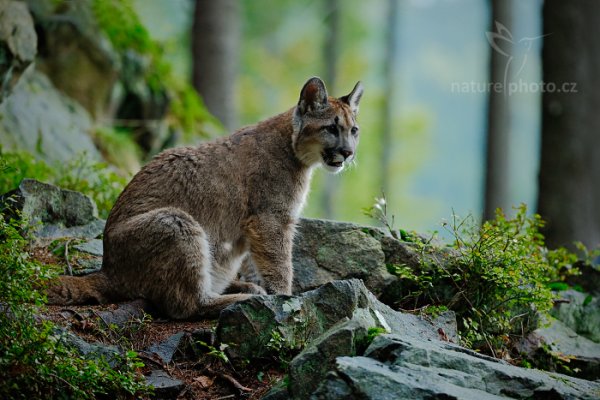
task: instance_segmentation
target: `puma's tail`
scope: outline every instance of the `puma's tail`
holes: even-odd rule
[[[61,305],[94,304],[102,304],[119,301],[119,297],[115,292],[105,274],[101,272],[98,272],[83,276],[61,276],[50,284],[47,289],[47,294],[48,304]]]

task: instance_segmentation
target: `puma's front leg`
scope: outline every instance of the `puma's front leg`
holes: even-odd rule
[[[245,230],[250,246],[250,251],[254,262],[263,279],[266,291],[270,294],[285,294],[290,295],[292,290],[293,271],[292,264],[292,251],[294,227],[294,221],[285,215],[262,214],[250,217],[246,222]]]

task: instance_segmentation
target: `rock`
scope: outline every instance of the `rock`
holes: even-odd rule
[[[92,115],[96,118],[108,116],[109,100],[120,71],[120,57],[114,50],[109,40],[99,27],[92,9],[92,1],[88,0],[58,2],[51,0],[27,0],[40,32],[40,54],[37,66],[39,70],[47,75],[58,89],[81,104]]]
[[[287,348],[299,350],[325,333],[336,324],[353,319],[358,311],[365,317],[369,315],[375,326],[403,335],[434,339],[442,339],[437,326],[414,315],[397,312],[377,300],[359,279],[330,282],[317,289],[306,292],[298,296],[256,296],[245,301],[234,304],[222,311],[217,326],[217,340],[228,345],[232,357],[252,358],[270,354],[269,343],[275,333]]]
[[[381,303],[367,290],[361,280],[335,281],[296,297],[284,296],[259,296],[230,306],[221,313],[217,328],[217,340],[228,345],[229,354],[234,358],[254,358],[276,353],[280,358],[284,353],[303,350],[290,362],[290,380],[289,393],[295,398],[305,398],[316,389],[317,385],[334,364],[337,356],[344,355],[355,355],[365,350],[369,328],[378,327],[390,331],[439,339],[439,335],[433,325],[412,315],[398,313]],[[272,392],[275,399],[283,396],[280,392]]]
[[[38,239],[47,241],[63,237],[91,239],[96,237],[103,232],[105,222],[99,219],[95,203],[88,197],[78,192],[63,189],[31,179],[24,179],[16,190],[8,193],[0,197],[0,207],[19,211],[21,215],[28,223],[32,234]]]
[[[570,374],[587,379],[600,379],[600,345],[578,334],[559,320],[551,320],[549,325],[535,330],[517,344],[516,349],[523,354],[535,364],[547,369],[559,369],[561,363],[568,367]]]
[[[88,275],[89,274],[100,271],[102,266],[102,258],[100,257],[88,258],[90,259],[82,258],[77,259],[77,264],[80,266],[77,269],[73,268],[73,275],[78,276]]]
[[[99,239],[93,239],[81,243],[73,245],[73,249],[76,251],[75,254],[71,254],[71,262],[77,266],[72,269],[73,275],[79,276],[101,271],[102,264],[103,248],[103,242]]]
[[[116,346],[107,345],[97,342],[93,343],[89,343],[80,337],[68,331],[66,331],[61,328],[57,328],[57,333],[66,344],[74,349],[79,353],[89,359],[103,359],[113,368],[118,364],[121,352]]]
[[[148,349],[148,351],[155,354],[166,364],[170,363],[180,346],[185,334],[184,332],[179,332],[172,335],[163,342],[151,345]]]
[[[122,96],[118,99],[120,103],[116,111],[116,120],[121,121],[137,121],[134,126],[125,124],[123,128],[131,129],[132,135],[145,155],[154,154],[165,148],[169,141],[174,139],[165,119],[169,106],[169,97],[162,81],[152,86],[148,84],[146,71],[149,64],[148,58],[130,50],[122,54],[123,66],[120,85]]]
[[[47,75],[58,89],[77,101],[97,120],[115,120],[115,127],[122,127],[132,131],[132,135],[146,155],[156,153],[163,148],[172,135],[168,128],[168,123],[165,119],[169,106],[169,97],[164,82],[155,79],[151,85],[148,81],[148,70],[153,61],[151,55],[143,55],[130,48],[122,48],[123,43],[116,43],[115,48],[99,24],[93,9],[94,0],[86,0],[61,2],[57,5],[55,0],[27,0],[33,14],[42,39],[39,47],[44,49],[41,53],[37,64],[40,71]],[[111,8],[99,7],[101,13],[105,13]]]
[[[58,91],[45,75],[33,70],[28,70],[21,78],[14,88],[11,95],[0,105],[0,144],[6,150],[24,150],[49,163],[64,163],[83,153],[91,160],[99,161],[101,157],[92,140],[88,135],[93,128],[91,119],[87,111],[79,104]]]
[[[600,383],[587,381],[562,375],[516,367],[489,357],[484,356],[449,343],[395,335],[383,335],[377,337],[362,357],[338,357],[334,368],[324,379],[311,399],[428,399],[472,399],[476,400],[508,398],[525,399],[596,399],[600,394]]]
[[[103,244],[102,240],[98,239],[93,239],[73,246],[74,249],[80,252],[86,253],[95,256],[103,256]]]
[[[154,388],[154,394],[153,398],[162,399],[176,399],[179,394],[184,388],[184,383],[177,379],[170,377],[168,373],[162,370],[153,370],[146,378],[146,383]]]
[[[19,1],[7,0],[0,0],[0,103],[7,97],[24,71],[35,59],[37,51],[37,35],[35,31],[33,20],[26,4]]]
[[[293,257],[294,272],[293,293],[299,293],[316,288],[330,281],[356,278],[363,280],[367,288],[387,304],[391,304],[403,296],[408,289],[403,287],[403,282],[388,272],[387,265],[404,265],[414,269],[421,268],[422,256],[415,243],[397,240],[378,228],[357,225],[351,223],[302,218],[299,222],[294,244]],[[440,289],[439,297],[451,299],[456,294],[451,284]],[[442,260],[450,250],[440,246],[439,252],[425,256]],[[416,241],[425,239],[415,235]]]
[[[587,338],[595,342],[600,343],[600,299],[591,295],[573,290],[568,290],[559,292],[562,301],[555,306],[551,311],[551,315],[562,322],[578,334]]]
[[[294,293],[298,293],[318,287],[330,281],[355,278],[362,279],[370,290],[377,295],[384,291],[386,287],[398,279],[387,271],[385,263],[385,255],[378,239],[369,233],[376,228],[362,227],[354,224],[312,219],[301,219],[295,239],[293,252],[294,274]]]
[[[345,319],[333,326],[322,335],[312,342],[299,354],[291,361],[289,372],[290,380],[289,391],[293,398],[307,398],[316,389],[318,384],[328,371],[334,367],[336,358],[343,355],[354,355],[361,354],[364,348],[360,349],[366,342],[369,328],[376,327],[380,325],[366,309],[357,309],[351,319]]]

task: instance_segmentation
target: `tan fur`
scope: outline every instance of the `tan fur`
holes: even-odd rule
[[[77,304],[93,301],[102,303],[118,299],[148,299],[162,312],[173,318],[188,318],[203,315],[214,315],[231,303],[262,293],[290,294],[292,282],[292,245],[296,220],[308,191],[312,170],[319,162],[335,173],[353,159],[358,139],[357,132],[352,133],[362,88],[358,83],[351,94],[340,99],[328,97],[323,82],[313,77],[304,85],[297,107],[255,125],[244,128],[228,137],[198,146],[170,149],[159,154],[135,176],[118,199],[108,218],[104,234],[104,258],[101,272],[83,278],[65,277],[49,289],[48,298],[53,304]],[[254,284],[235,280],[240,265],[249,255],[264,283],[264,289]],[[337,134],[332,133],[332,125],[336,126]]]

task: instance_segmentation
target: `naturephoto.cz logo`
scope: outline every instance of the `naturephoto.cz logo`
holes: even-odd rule
[[[524,37],[515,41],[512,34],[502,23],[495,21],[496,32],[486,32],[486,37],[492,49],[503,57],[505,61],[502,80],[488,81],[481,82],[475,81],[451,82],[451,89],[452,93],[502,93],[509,96],[515,93],[577,93],[577,82],[563,82],[559,84],[553,82],[531,81],[525,80],[520,76],[527,63],[531,59],[533,43],[549,35],[547,34],[534,37]]]

